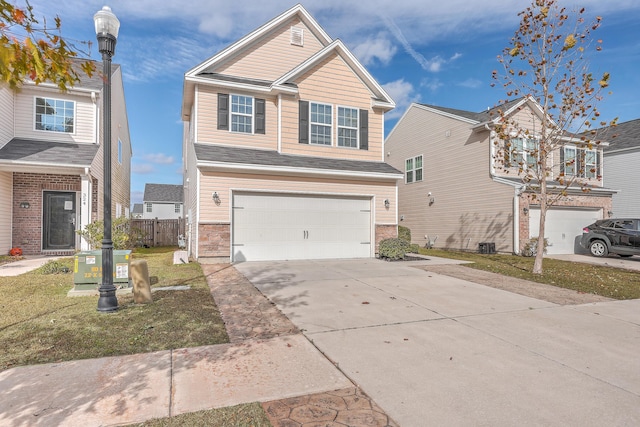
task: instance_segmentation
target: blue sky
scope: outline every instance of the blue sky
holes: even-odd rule
[[[419,102],[473,111],[481,111],[506,98],[503,89],[490,87],[492,70],[499,68],[496,57],[509,42],[519,22],[517,13],[531,3],[527,0],[368,0],[324,0],[301,2],[331,37],[341,39],[396,101],[398,107],[387,115],[386,126],[387,134],[411,102]],[[108,4],[122,23],[113,61],[122,65],[133,153],[132,166],[132,204],[141,202],[145,183],[182,184],[182,125],[180,113],[184,73],[251,31],[293,6],[296,2],[279,0],[263,1],[194,0],[190,1],[113,0]],[[590,70],[597,75],[607,70],[611,73],[611,94],[599,104],[603,119],[608,120],[618,117],[621,122],[640,118],[640,30],[640,3],[636,0],[581,0],[565,0],[561,3],[571,9],[577,4],[586,7],[589,16],[603,16],[603,23],[593,36],[603,40],[603,51],[591,57]],[[68,0],[64,2],[32,0],[31,4],[38,17],[59,16],[62,20],[63,36],[80,41],[95,41],[92,15],[106,3],[93,1]],[[91,58],[100,59],[95,44],[91,49]]]

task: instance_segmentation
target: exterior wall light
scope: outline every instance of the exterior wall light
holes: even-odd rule
[[[28,202],[21,202],[19,206],[24,209],[29,209],[30,207],[30,203]]]
[[[530,210],[526,207],[524,207],[523,210],[524,215],[527,215],[529,211]]]
[[[384,204],[385,208],[389,208],[390,207],[390,203],[389,199],[385,199],[384,202]]]

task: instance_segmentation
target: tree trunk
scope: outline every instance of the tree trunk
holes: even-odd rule
[[[545,249],[545,228],[547,209],[547,203],[546,182],[542,181],[540,191],[540,209],[539,230],[533,269],[533,274],[543,274],[543,260]]]

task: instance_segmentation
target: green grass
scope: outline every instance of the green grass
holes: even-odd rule
[[[35,271],[15,277],[0,277],[0,313],[0,348],[6,349],[0,355],[0,371],[16,366],[99,357],[131,354],[228,342],[228,336],[201,269],[197,263],[173,265],[173,248],[156,248],[137,251],[132,257],[147,260],[150,276],[158,280],[152,287],[180,285],[191,285],[191,290],[153,292],[153,304],[136,305],[131,294],[118,296],[119,311],[107,314],[96,312],[98,296],[84,297],[67,297],[67,293],[73,286],[73,259],[69,258],[49,263]],[[46,274],[42,272],[62,271],[68,269],[68,273]]]
[[[169,418],[155,419],[139,424],[133,424],[130,426],[143,427],[189,427],[196,426],[219,427],[272,427],[262,407],[259,403],[247,404],[224,408],[196,412],[184,414]]]
[[[421,248],[420,254],[471,261],[471,264],[464,264],[468,267],[555,286],[559,287],[621,300],[640,298],[640,272],[604,266],[558,260],[549,258],[545,258],[543,262],[543,275],[537,275],[532,273],[534,258],[499,254],[487,255],[475,253]]]

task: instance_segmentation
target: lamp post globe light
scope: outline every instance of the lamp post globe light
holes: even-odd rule
[[[120,23],[115,15],[108,6],[105,6],[93,16],[98,43],[98,50],[102,54],[103,70],[103,215],[104,231],[102,243],[102,280],[99,290],[99,295],[97,310],[101,312],[111,312],[119,309],[116,295],[116,289],[113,283],[113,254],[111,204],[111,182],[112,178],[111,171],[111,59],[114,54]]]

